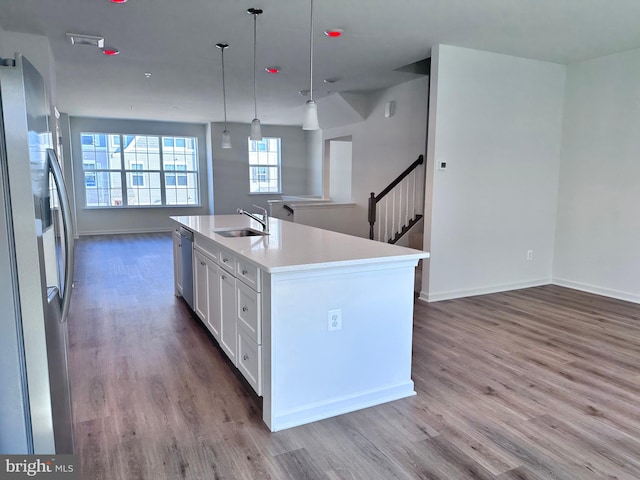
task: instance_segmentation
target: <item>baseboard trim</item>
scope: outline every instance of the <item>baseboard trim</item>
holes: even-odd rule
[[[628,301],[633,303],[640,304],[640,295],[632,293],[597,286],[585,283],[573,281],[561,278],[553,277],[552,284],[594,294],[621,300]]]
[[[479,288],[444,292],[431,293],[423,291],[420,292],[419,299],[428,302],[434,302],[459,298],[496,293],[507,291],[540,286],[547,285],[552,283],[552,278],[544,278],[522,282],[521,282],[483,287]]]
[[[136,229],[118,230],[96,231],[88,231],[76,232],[76,237],[99,235],[112,235],[131,234],[154,233],[170,233],[174,229],[165,227],[163,228],[154,228]]]
[[[270,427],[271,431],[275,432],[347,413],[416,395],[413,381],[409,381],[401,384],[389,386],[378,390],[365,392],[352,396],[334,399],[317,404],[307,405],[293,411],[278,413],[273,418]]]

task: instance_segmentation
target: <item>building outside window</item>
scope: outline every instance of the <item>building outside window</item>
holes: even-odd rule
[[[193,137],[183,137],[82,132],[81,136],[86,206],[93,207],[149,206],[199,205],[197,139]]]
[[[249,164],[249,177],[250,193],[281,193],[281,138],[265,137],[261,141],[248,140]]]

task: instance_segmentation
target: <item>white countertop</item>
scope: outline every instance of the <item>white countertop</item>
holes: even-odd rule
[[[233,238],[221,236],[215,232],[250,227],[261,231],[263,226],[246,215],[238,215],[192,216],[172,216],[172,220],[198,234],[206,237],[271,273],[322,268],[333,266],[343,266],[395,262],[405,260],[417,260],[429,257],[429,253],[417,250],[330,231],[273,218],[269,222],[269,235]]]

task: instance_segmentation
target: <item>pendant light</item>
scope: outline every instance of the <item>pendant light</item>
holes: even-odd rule
[[[256,68],[256,47],[257,49],[256,32],[257,16],[263,13],[263,9],[251,8],[246,11],[253,16],[254,24],[253,34],[254,42],[253,74],[254,72],[254,108],[255,118],[251,121],[250,135],[250,139],[258,141],[262,140],[261,125],[257,113],[257,91]]]
[[[224,113],[224,130],[222,134],[221,148],[228,149],[232,147],[231,142],[230,134],[227,128],[226,96],[225,79],[224,54],[224,50],[230,46],[224,43],[219,43],[215,46],[221,50],[222,74],[223,103]]]
[[[305,105],[303,127],[302,125],[303,130],[319,130],[319,126],[317,108],[317,104],[313,99],[313,35],[314,31],[313,24],[313,0],[311,0],[310,29],[310,58],[309,62],[310,68],[310,80],[309,99]]]

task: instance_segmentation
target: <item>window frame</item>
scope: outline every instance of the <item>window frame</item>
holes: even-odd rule
[[[171,208],[197,208],[202,206],[202,187],[201,182],[199,144],[197,136],[185,135],[114,133],[81,131],[80,142],[82,161],[82,180],[84,191],[84,209]],[[138,137],[157,139],[157,152],[159,168],[150,168],[153,161],[150,157],[151,152],[155,157],[156,152],[145,151],[144,158],[126,159],[127,148],[131,143],[136,141]],[[101,173],[110,176],[108,191],[111,204],[95,205],[88,204],[90,190],[103,191],[105,187],[99,185],[98,177]],[[149,190],[149,199],[153,200],[152,190],[158,190],[160,194],[160,203],[142,204],[129,204],[131,192],[136,189]],[[97,157],[98,149],[104,149],[108,160],[111,155],[117,155],[119,168],[97,168]],[[167,192],[178,190],[195,197],[194,203],[167,203]],[[85,135],[101,139],[100,144],[93,143],[89,144],[84,142]],[[167,184],[167,175],[174,174],[175,184]],[[84,153],[93,151],[93,159],[84,160]],[[189,162],[186,155],[192,156],[193,169],[186,168]],[[176,140],[182,140],[185,146],[175,147]],[[120,198],[113,198],[113,190],[120,192]],[[189,175],[193,175],[194,182],[189,186]],[[87,182],[88,174],[93,180],[90,186]],[[169,163],[166,157],[174,156],[173,162]],[[126,143],[125,137],[132,137],[132,142]],[[137,157],[141,154],[134,148],[133,152]],[[185,151],[179,154],[175,153],[176,148]],[[167,141],[171,142],[173,146],[164,146]],[[94,149],[84,150],[84,146],[90,146]],[[114,176],[119,176],[119,180],[112,180]],[[157,183],[158,187],[152,187],[151,183]],[[155,176],[159,180],[155,181],[151,176]],[[169,168],[179,166],[177,170]],[[178,195],[176,192],[175,197],[177,202]],[[146,161],[147,169],[144,168]]]
[[[281,137],[265,137],[260,140],[252,140],[248,137],[248,143],[247,147],[248,155],[248,167],[249,195],[277,195],[282,194],[282,141]],[[252,157],[258,158],[255,155],[274,153],[274,151],[268,149],[269,140],[277,140],[277,164],[273,165],[266,163],[252,162]],[[267,191],[252,191],[252,183],[267,183],[270,177],[268,173],[270,169],[275,169],[277,176],[277,190]],[[265,145],[264,150],[258,147]],[[266,177],[261,181],[258,177]],[[265,170],[261,174],[260,170]],[[255,149],[252,148],[255,143]],[[254,168],[256,172],[254,177]]]

